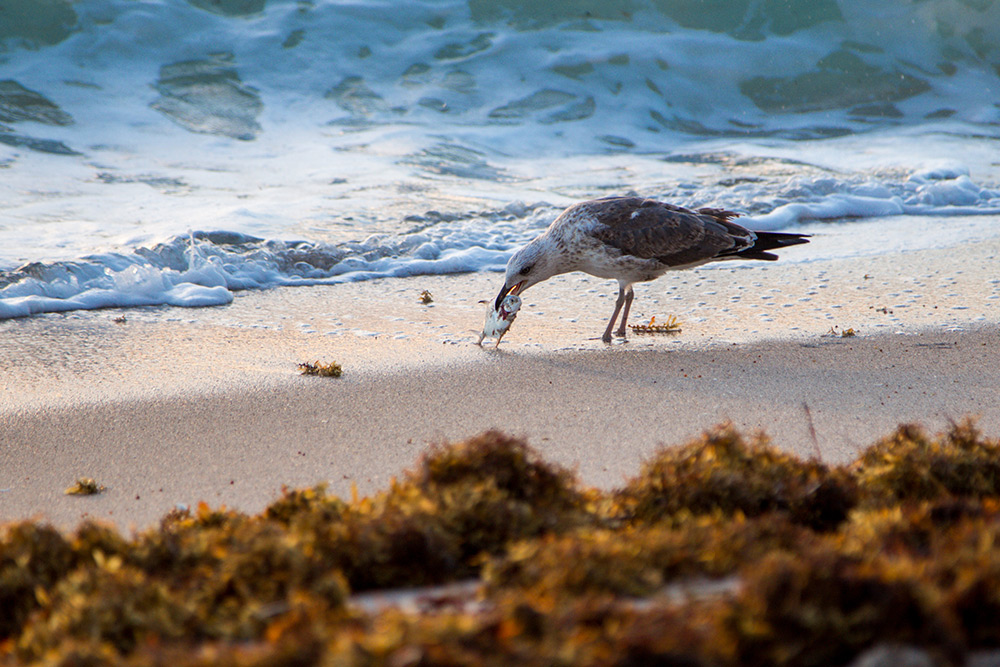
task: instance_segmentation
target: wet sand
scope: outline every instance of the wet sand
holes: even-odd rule
[[[999,238],[975,244],[890,257],[781,264],[733,263],[677,274],[637,287],[632,323],[677,316],[684,327],[680,335],[640,336],[607,347],[598,340],[613,304],[615,284],[581,275],[562,276],[530,290],[517,320],[498,351],[474,346],[488,300],[502,280],[498,274],[427,277],[240,293],[228,307],[195,310],[159,309],[71,313],[0,322],[0,521],[39,517],[67,527],[86,517],[111,520],[123,528],[148,526],[178,504],[210,503],[256,513],[279,494],[281,488],[327,483],[336,494],[374,493],[416,460],[429,443],[463,438],[493,427],[525,437],[549,459],[577,469],[583,483],[610,488],[622,483],[660,445],[678,444],[725,419],[748,431],[763,429],[778,446],[833,462],[846,461],[900,422],[917,421],[935,430],[972,413],[989,436],[1000,434],[1000,335]],[[337,379],[300,376],[298,362],[339,361],[345,373]],[[62,490],[84,475],[108,487],[98,497],[65,496]],[[424,288],[435,298],[429,306],[418,302]]]

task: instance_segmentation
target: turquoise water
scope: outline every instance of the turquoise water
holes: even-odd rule
[[[563,2],[492,1],[362,2],[251,0],[0,0],[0,271],[0,317],[113,305],[213,305],[231,300],[234,289],[501,268],[509,254],[574,200],[632,191],[686,205],[724,206],[748,215],[748,225],[771,228],[842,224],[873,217],[982,216],[981,224],[959,236],[927,230],[926,244],[990,233],[1000,209],[1000,2],[985,0],[864,1],[807,0]]]

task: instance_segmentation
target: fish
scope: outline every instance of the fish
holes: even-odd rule
[[[522,304],[522,299],[516,295],[507,295],[501,302],[499,308],[494,308],[492,301],[488,308],[484,328],[476,344],[481,346],[484,339],[488,337],[496,337],[496,343],[495,348],[498,348],[500,341],[512,324]]]

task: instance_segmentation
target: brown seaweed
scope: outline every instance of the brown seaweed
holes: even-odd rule
[[[805,461],[771,446],[761,435],[747,442],[731,425],[725,425],[707,433],[700,439],[679,448],[663,448],[654,457],[643,464],[642,471],[616,494],[621,511],[630,521],[647,523],[672,520],[677,516],[711,514],[758,516],[770,512],[785,512],[795,521],[820,530],[836,527],[856,503],[857,490],[854,480],[845,469],[827,466],[816,460]]]
[[[93,478],[82,477],[77,479],[75,483],[64,490],[65,495],[94,495],[102,493],[106,490],[106,487],[97,483]]]
[[[322,363],[317,361],[312,363],[308,362],[300,363],[298,366],[302,375],[318,376],[323,377],[340,377],[342,374],[342,368],[340,364],[336,362]]]
[[[676,317],[671,315],[667,317],[664,323],[657,324],[655,316],[651,318],[649,324],[628,325],[634,334],[676,334],[682,332],[681,323]]]
[[[623,488],[609,493],[581,486],[572,472],[546,461],[522,440],[496,432],[430,449],[385,490],[365,498],[338,499],[321,486],[285,491],[261,513],[252,515],[203,504],[169,513],[155,526],[127,537],[111,526],[87,521],[68,534],[31,520],[6,524],[0,534],[0,665],[36,663],[68,665],[458,664],[587,665],[637,664],[730,665],[842,665],[886,643],[914,648],[939,665],[961,665],[975,652],[1000,649],[1000,472],[997,442],[984,438],[970,421],[935,436],[905,425],[842,467],[802,459],[724,425],[682,447],[659,450]],[[417,612],[393,607],[361,608],[351,592],[379,589],[390,599],[401,588],[470,580],[479,588],[474,604],[458,601]]]

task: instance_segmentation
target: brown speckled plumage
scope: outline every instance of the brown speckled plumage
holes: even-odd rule
[[[694,211],[654,200],[628,197],[593,200],[582,205],[602,223],[591,232],[594,238],[626,255],[643,259],[653,259],[670,267],[683,266],[743,250],[753,245],[753,234],[728,220],[738,214],[720,209],[701,209]]]
[[[497,303],[509,292],[519,293],[536,283],[558,274],[578,270],[594,275],[619,280],[620,290],[614,313],[602,339],[609,343],[614,325],[623,306],[621,325],[616,334],[624,338],[629,308],[633,297],[632,283],[653,280],[669,270],[688,268],[713,261],[732,259],[776,260],[778,256],[766,251],[808,242],[805,234],[753,232],[731,221],[739,215],[728,210],[708,208],[690,209],[640,197],[608,197],[579,203],[566,209],[542,234],[516,253],[508,263],[506,281]]]

